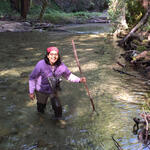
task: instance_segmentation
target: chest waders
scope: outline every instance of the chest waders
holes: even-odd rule
[[[37,102],[37,108],[38,112],[43,113],[44,113],[45,107],[46,109],[46,104],[44,104]]]
[[[35,91],[37,100],[37,111],[41,113],[44,113],[44,109],[45,110],[48,98],[50,97],[52,108],[54,110],[55,118],[58,119],[62,117],[62,106],[60,100],[59,100],[57,95],[58,91],[59,89],[60,91],[60,78],[56,77],[55,73],[56,69],[56,67],[52,72],[52,76],[50,77],[48,77],[49,84],[52,90],[52,93],[50,94],[45,93],[37,91]]]
[[[55,73],[56,69],[55,67],[54,71],[52,71],[53,76],[49,77],[48,76],[48,80],[52,90],[52,94],[50,96],[52,108],[53,108],[55,116],[56,119],[60,119],[62,116],[62,106],[60,101],[58,97],[58,91],[62,90],[60,89],[60,85],[61,79],[57,77],[56,77]]]

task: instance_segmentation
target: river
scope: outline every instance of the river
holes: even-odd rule
[[[117,46],[116,42],[111,36],[107,34],[109,26],[103,25],[104,26],[96,29],[93,33],[91,28],[83,31],[83,27],[79,29],[74,26],[69,28],[69,32],[31,32],[13,33],[9,32],[5,33],[0,33],[0,104],[0,150],[50,150],[118,150],[112,139],[112,135],[124,150],[137,150],[144,149],[144,145],[138,141],[137,135],[134,135],[132,131],[134,123],[133,118],[138,116],[142,111],[141,105],[143,104],[145,96],[149,90],[149,87],[144,84],[144,82],[131,77],[113,71],[113,67],[118,67],[116,63],[121,53],[123,53],[123,49]],[[51,119],[53,114],[53,112],[49,102],[48,102],[45,115],[39,115],[36,110],[36,101],[31,101],[28,96],[28,77],[37,62],[44,57],[46,48],[50,46],[56,46],[60,49],[60,53],[63,61],[74,74],[80,76],[79,71],[74,58],[71,40],[74,40],[78,54],[79,59],[84,76],[87,78],[87,83],[97,111],[99,115],[95,113],[92,114],[92,106],[83,84],[70,83],[64,79],[61,85],[62,90],[59,95],[63,105],[63,116],[67,123],[66,127],[62,129],[57,126],[55,121]],[[132,73],[136,73],[129,67],[125,68]]]

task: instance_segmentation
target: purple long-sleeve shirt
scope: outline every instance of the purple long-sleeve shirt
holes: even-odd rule
[[[53,70],[55,70],[55,76],[58,77],[58,78],[62,76],[63,77],[72,82],[79,82],[80,80],[80,78],[72,74],[65,64],[63,63],[62,63],[57,67],[53,69],[51,65],[47,64],[46,63],[44,59],[43,59],[39,61],[36,65],[29,77],[29,94],[34,93],[35,90],[45,93],[52,93],[52,90],[49,84],[48,77],[54,76],[53,75]]]

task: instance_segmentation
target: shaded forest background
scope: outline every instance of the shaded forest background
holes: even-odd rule
[[[101,14],[97,14],[107,10],[109,13],[109,19],[110,19],[117,24],[120,23],[126,28],[129,26],[133,27],[144,15],[149,6],[149,0],[125,0],[127,1],[121,0],[1,0],[0,3],[0,18],[6,18],[10,16],[18,16],[20,15],[22,19],[33,19],[33,18],[41,21],[46,20],[48,20],[55,23],[59,22],[58,20],[69,20],[65,22],[70,23],[74,16],[75,17],[83,17],[80,19],[86,19],[90,16],[92,16],[90,14],[97,16]]]

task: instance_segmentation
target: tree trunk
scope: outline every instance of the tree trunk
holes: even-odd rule
[[[10,5],[13,10],[17,10],[19,13],[20,9],[19,4],[19,0],[10,0]]]
[[[48,2],[47,0],[42,0],[42,6],[40,14],[38,19],[41,21],[39,22],[41,22],[45,11],[47,6]]]
[[[21,0],[21,17],[24,19],[26,19],[29,8],[30,4],[30,0]]]
[[[123,7],[121,13],[122,11],[122,15],[120,19],[122,20],[120,22],[124,29],[127,29],[128,27],[126,20],[126,10],[125,6]]]

